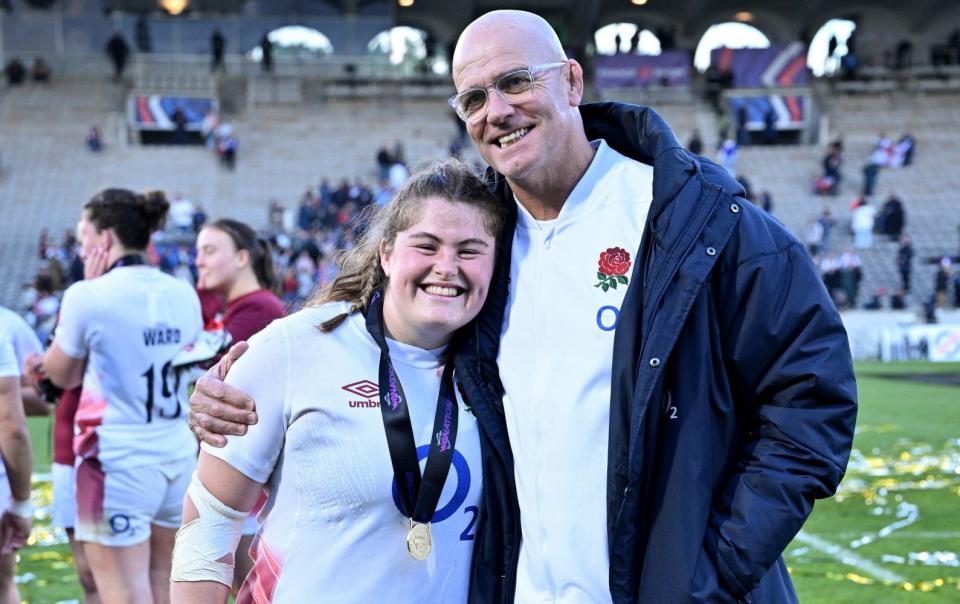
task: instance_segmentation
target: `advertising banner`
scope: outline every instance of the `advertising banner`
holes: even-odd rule
[[[960,325],[942,324],[944,325],[917,325],[884,329],[881,338],[881,357],[883,361],[918,360],[926,360],[936,362],[960,362]]]
[[[152,95],[131,95],[128,100],[128,117],[130,125],[139,130],[171,130],[175,129],[174,114],[179,109],[185,117],[185,129],[190,130],[200,130],[205,116],[212,111],[217,112],[217,101],[211,98]]]
[[[691,79],[691,65],[689,52],[683,51],[667,51],[657,56],[623,54],[612,56],[601,55],[594,58],[595,78],[595,86],[598,91],[614,88],[657,86],[689,86]]]
[[[806,46],[798,41],[785,45],[774,45],[761,49],[746,48],[742,49],[720,48],[711,51],[711,65],[723,71],[730,71],[733,75],[733,88],[800,87],[810,85],[810,72],[806,65]]]
[[[761,96],[729,97],[728,101],[732,116],[739,116],[742,109],[746,114],[746,125],[749,130],[761,130],[765,127],[767,113],[772,112],[775,117],[775,124],[778,129],[799,129],[806,126],[809,101],[809,97],[797,95],[769,95]]]

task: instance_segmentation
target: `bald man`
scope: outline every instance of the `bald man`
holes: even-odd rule
[[[582,66],[566,56],[555,33],[541,17],[520,11],[494,11],[472,22],[460,37],[452,62],[457,95],[449,100],[485,161],[498,195],[514,212],[485,307],[464,347],[478,357],[457,367],[460,384],[478,418],[485,450],[483,512],[477,530],[470,600],[477,602],[646,602],[796,602],[796,596],[781,555],[808,515],[815,499],[832,495],[842,477],[851,446],[856,410],[855,384],[848,344],[841,321],[802,245],[779,224],[747,202],[740,186],[713,162],[686,152],[660,117],[648,108],[610,103],[580,106],[584,87]],[[221,444],[224,434],[241,434],[254,417],[252,400],[219,381],[241,348],[200,382],[191,404],[191,421],[209,444]]]

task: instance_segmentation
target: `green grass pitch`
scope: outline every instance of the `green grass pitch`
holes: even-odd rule
[[[960,426],[960,387],[881,377],[877,374],[925,374],[960,375],[960,364],[902,363],[895,364],[861,363],[857,365],[860,408],[853,457],[837,497],[819,502],[799,537],[786,549],[785,557],[802,602],[824,604],[918,602],[933,604],[960,602]],[[35,452],[35,501],[40,507],[31,546],[21,551],[17,572],[24,602],[48,604],[81,598],[68,546],[49,527],[47,511],[50,499],[49,469],[50,457],[49,418],[30,419]]]
[[[857,365],[860,406],[853,455],[837,496],[817,503],[800,536],[787,549],[785,558],[802,602],[838,604],[908,602],[943,603],[960,601],[960,412],[960,387],[873,376],[880,374],[940,374],[946,376],[960,376],[960,364],[910,363],[891,364],[863,363]]]

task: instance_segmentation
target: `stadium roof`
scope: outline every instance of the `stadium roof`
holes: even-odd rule
[[[958,0],[913,0],[908,3],[896,0],[741,0],[347,0],[188,0],[191,12],[242,12],[246,14],[290,15],[293,22],[297,15],[389,15],[396,24],[416,26],[429,32],[441,43],[450,43],[472,19],[493,9],[518,8],[536,12],[547,18],[557,30],[565,44],[574,48],[589,43],[595,30],[609,23],[631,22],[672,34],[677,43],[690,48],[712,24],[742,19],[762,30],[772,41],[789,41],[811,36],[830,18],[857,18],[869,15],[871,19],[886,24],[887,30],[907,35],[941,27],[944,14],[958,15]],[[112,8],[134,12],[148,12],[156,9],[159,0],[106,0]],[[48,3],[52,0],[23,0],[30,3]],[[71,4],[88,0],[60,0]]]
[[[399,24],[415,25],[432,32],[441,39],[457,33],[474,18],[490,10],[505,8],[522,8],[539,13],[552,23],[567,45],[576,46],[590,40],[595,30],[609,23],[630,22],[641,24],[653,30],[658,26],[673,32],[678,43],[688,46],[694,45],[711,25],[727,21],[746,20],[766,33],[771,40],[788,41],[811,36],[830,18],[856,18],[869,14],[891,24],[892,31],[921,32],[931,27],[944,11],[958,8],[957,0],[917,0],[907,3],[894,0],[809,0],[803,3],[792,0],[646,0],[644,5],[635,5],[632,0],[536,0],[524,2],[497,0],[414,0],[413,6],[396,8],[396,19]],[[358,0],[345,0],[339,3],[346,11],[363,2]]]

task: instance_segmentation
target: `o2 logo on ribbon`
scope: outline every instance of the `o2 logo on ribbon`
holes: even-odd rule
[[[454,449],[453,453],[452,466],[456,473],[457,481],[457,487],[452,497],[448,503],[434,512],[431,522],[436,523],[442,522],[453,516],[467,498],[471,483],[470,469],[466,460],[458,450]],[[465,515],[470,516],[466,527],[459,537],[461,541],[473,541],[476,535],[472,532],[477,519],[478,511],[478,506],[468,506],[463,509]],[[393,501],[398,511],[403,512],[399,498],[399,494],[395,477],[392,483],[392,495]],[[417,447],[418,462],[426,459],[429,453],[430,444]]]

